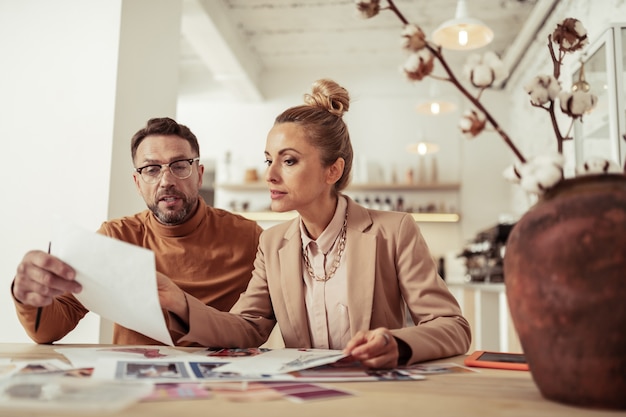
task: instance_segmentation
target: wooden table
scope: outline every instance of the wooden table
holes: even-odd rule
[[[263,402],[232,402],[217,396],[206,400],[198,400],[137,403],[118,413],[88,414],[84,416],[145,417],[193,417],[198,416],[261,417],[265,416],[278,417],[351,417],[380,416],[384,417],[421,416],[435,417],[460,416],[465,417],[478,416],[482,417],[497,416],[534,417],[557,416],[569,417],[584,416],[626,416],[626,411],[613,411],[597,410],[568,406],[547,400],[542,397],[527,371],[480,369],[478,373],[427,375],[425,380],[415,381],[363,382],[351,382],[323,384],[353,391],[356,395],[348,398],[324,400],[305,403],[294,403],[283,399]],[[16,359],[65,359],[53,349],[60,347],[71,347],[67,345],[0,344],[0,356]],[[54,414],[29,411],[10,413],[10,417],[48,417]],[[451,362],[462,363],[464,355],[434,362]],[[87,345],[70,345],[74,347]]]

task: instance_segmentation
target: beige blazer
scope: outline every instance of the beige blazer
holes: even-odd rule
[[[435,263],[414,219],[407,213],[378,211],[366,209],[348,198],[348,215],[346,245],[348,310],[351,333],[381,327],[392,329],[392,334],[412,348],[411,363],[466,353],[470,344],[471,336],[469,324],[462,315],[458,304],[437,272]],[[244,347],[259,346],[265,342],[274,326],[278,322],[286,347],[312,347],[304,298],[305,286],[302,277],[301,241],[299,225],[300,218],[267,229],[261,235],[252,278],[246,290],[231,310],[232,315],[213,309],[187,295],[190,310],[189,331],[181,340],[194,341],[210,347]],[[406,314],[408,310],[414,325],[407,325]]]

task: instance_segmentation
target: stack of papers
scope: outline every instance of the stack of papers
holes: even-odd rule
[[[160,401],[170,399],[209,399],[213,393],[234,401],[255,401],[282,398],[297,402],[344,397],[355,394],[345,390],[316,385],[321,382],[422,380],[425,374],[473,371],[455,364],[418,365],[388,370],[374,370],[365,368],[338,350],[304,349],[280,349],[274,350],[257,348],[237,349],[179,349],[167,346],[99,346],[56,348],[57,352],[64,355],[70,363],[58,360],[20,361],[0,360],[0,415],[2,410],[46,410],[58,412],[91,412],[116,411],[140,401]]]

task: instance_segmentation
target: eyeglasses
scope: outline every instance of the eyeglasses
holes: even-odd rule
[[[177,160],[166,164],[156,164],[148,165],[135,169],[140,174],[143,181],[149,184],[157,183],[161,178],[163,174],[163,168],[167,167],[172,175],[179,179],[185,179],[190,177],[192,173],[192,166],[195,161],[199,161],[199,158]]]

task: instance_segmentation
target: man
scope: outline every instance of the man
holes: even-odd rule
[[[191,299],[227,312],[246,288],[252,272],[261,227],[254,222],[228,212],[207,206],[199,194],[204,168],[199,162],[199,145],[196,137],[188,128],[169,118],[156,118],[148,121],[147,125],[136,133],[131,140],[131,154],[135,170],[133,174],[134,183],[149,209],[131,216],[104,222],[97,232],[111,237],[152,250],[155,254],[157,274],[167,276],[177,285],[184,297],[173,298],[170,291],[159,291],[159,297],[172,338],[178,346],[197,345],[191,342],[178,342],[189,330],[203,323],[190,323],[187,302]],[[11,287],[19,320],[30,337],[37,343],[51,343],[60,339],[73,329],[84,315],[88,312],[72,294],[80,292],[81,286],[75,279],[75,272],[70,265],[53,256],[41,251],[29,251],[17,267],[17,273]],[[115,324],[113,344],[160,344],[149,337]]]

